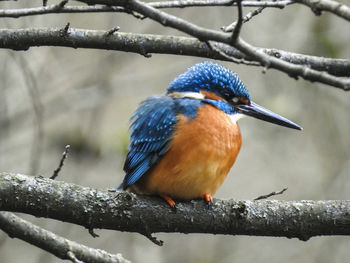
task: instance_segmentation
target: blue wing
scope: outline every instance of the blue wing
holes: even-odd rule
[[[129,150],[124,166],[124,170],[126,174],[122,184],[118,187],[125,189],[133,184],[145,174],[154,164],[158,162],[160,157],[165,153],[168,148],[176,122],[176,105],[175,100],[165,95],[161,96],[154,96],[149,98],[142,102],[140,106],[132,117],[131,132],[131,140],[129,146]]]

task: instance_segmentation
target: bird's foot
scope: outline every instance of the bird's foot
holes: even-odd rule
[[[159,194],[159,196],[165,200],[170,206],[175,212],[176,210],[176,204],[174,200],[169,196],[164,194]]]
[[[208,209],[211,207],[213,200],[211,195],[210,194],[206,194],[205,193],[204,198],[207,204]]]

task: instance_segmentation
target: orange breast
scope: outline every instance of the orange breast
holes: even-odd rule
[[[214,195],[225,179],[237,156],[241,146],[241,135],[239,127],[237,123],[232,122],[229,116],[211,105],[206,105],[199,108],[196,118],[192,120],[188,120],[184,115],[180,115],[178,124],[173,137],[172,143],[168,150],[157,165],[147,174],[142,177],[135,185],[143,194],[165,194],[174,198],[187,199],[191,199],[203,197],[206,194]]]

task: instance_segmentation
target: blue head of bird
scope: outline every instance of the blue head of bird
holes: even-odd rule
[[[268,122],[295,129],[301,130],[302,128],[298,125],[287,119],[251,101],[249,92],[243,83],[236,74],[224,67],[218,64],[210,62],[203,62],[195,65],[172,81],[168,88],[167,94],[176,97],[190,97],[204,100],[208,103],[233,116],[237,119],[245,115],[257,118]]]

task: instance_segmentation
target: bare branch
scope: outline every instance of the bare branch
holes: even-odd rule
[[[243,13],[241,0],[239,0],[237,1],[238,17],[237,22],[233,30],[231,38],[231,44],[235,44],[239,36],[243,23]]]
[[[214,30],[204,28],[196,25],[185,20],[156,9],[138,0],[129,0],[127,3],[127,7],[155,21],[156,21],[164,26],[174,28],[193,36],[197,38],[202,41],[207,41],[212,40],[229,44],[231,39],[231,34],[221,32]],[[90,0],[81,0],[84,2],[95,2]]]
[[[208,40],[207,44],[211,50],[218,53],[221,56],[229,61],[233,62],[237,64],[243,64],[253,66],[260,66],[260,63],[252,61],[247,60],[243,58],[237,58],[233,56],[231,56],[221,49],[220,48],[215,42],[209,41]]]
[[[243,18],[242,22],[245,23],[249,21],[255,16],[261,13],[266,7],[262,6],[264,7],[259,7],[259,8],[254,10],[250,12],[246,15]],[[220,28],[225,32],[232,32],[236,26],[237,25],[237,21],[236,21],[231,24],[225,27]]]
[[[59,236],[51,232],[41,228],[25,220],[24,220],[13,214],[8,212],[0,212],[0,229],[7,233],[12,238],[17,238],[29,243],[46,251],[62,259],[69,259],[73,261],[73,256],[78,260],[87,263],[94,263],[98,262],[103,263],[127,263],[131,262],[123,258],[121,254],[109,254],[103,250],[90,248]]]
[[[320,82],[336,87],[340,88],[346,91],[350,90],[350,78],[339,78],[329,74],[325,72],[321,72],[313,69],[307,66],[299,65],[292,64],[282,60],[268,55],[264,53],[259,49],[252,46],[239,38],[236,44],[236,47],[250,57],[259,62],[267,68],[273,68],[277,69],[286,73],[290,76],[294,78],[302,77],[303,78],[310,81],[316,81]]]
[[[39,7],[18,9],[6,9],[0,10],[0,17],[10,17],[17,18],[23,16],[58,13],[81,13],[104,12],[124,12],[129,13],[129,10],[114,5],[119,2],[114,0],[97,1],[89,0],[83,1],[92,4],[105,4],[102,6],[65,6],[69,0],[64,0],[57,4],[48,6],[44,5]],[[331,0],[320,0],[316,1],[308,0],[279,0],[275,1],[242,1],[242,6],[247,7],[268,7],[283,8],[290,4],[301,3],[307,6],[309,6],[316,15],[320,15],[322,11],[326,11],[331,12],[338,16],[350,21],[350,9],[347,5]],[[146,3],[150,6],[158,9],[167,8],[179,8],[205,6],[233,6],[237,5],[238,0],[181,0],[175,1],[152,2]]]
[[[264,49],[266,48],[260,50],[269,55],[297,65],[306,65],[311,68],[319,71],[323,71],[327,72],[332,75],[337,76],[350,77],[350,74],[346,73],[345,71],[349,72],[350,68],[348,68],[348,63],[350,60],[344,59],[337,59],[329,58],[299,54],[291,52],[287,52],[282,50],[272,49]],[[327,64],[329,68],[327,70]]]
[[[288,5],[295,3],[300,3],[308,6],[319,16],[321,11],[326,11],[331,12],[338,16],[350,21],[350,9],[347,5],[331,0],[292,0],[290,1],[276,1],[274,6],[273,3],[275,1],[242,1],[242,6],[253,6],[257,7],[261,6],[272,7],[277,7],[282,8]],[[226,5],[230,6],[233,5],[237,5],[238,0],[213,0],[209,1],[203,0],[183,0],[181,1],[155,2],[145,4],[148,6],[155,8],[169,8],[178,7],[201,6],[209,6]],[[93,5],[123,6],[128,5],[130,1],[122,0],[77,0],[88,4]]]
[[[344,79],[333,76],[325,72],[320,72],[307,66],[295,65],[274,57],[272,57],[264,53],[258,48],[247,43],[239,37],[233,44],[232,42],[232,38],[230,34],[204,28],[193,24],[185,20],[156,9],[138,0],[129,0],[127,3],[127,7],[139,13],[156,21],[165,26],[168,26],[179,30],[195,37],[202,41],[207,42],[211,40],[232,45],[246,55],[251,59],[261,63],[266,68],[273,68],[286,73],[290,76],[294,78],[302,77],[303,78],[310,81],[318,81],[342,89],[346,91],[350,90],[350,79]],[[85,2],[90,3],[97,2],[92,0],[79,0]],[[111,3],[117,2],[123,5],[122,1],[115,1],[109,0]],[[103,2],[109,1],[108,0],[99,0]]]
[[[320,71],[312,66],[301,64],[297,65],[265,53],[260,48],[250,45],[238,37],[242,21],[242,6],[238,5],[238,10],[240,11],[239,22],[236,26],[232,34],[224,33],[219,31],[207,29],[193,24],[185,20],[156,9],[149,4],[144,3],[137,0],[78,0],[91,5],[98,4],[116,6],[124,9],[131,13],[136,12],[152,19],[162,24],[179,30],[197,38],[206,43],[210,41],[214,41],[220,44],[226,44],[231,45],[239,50],[243,55],[243,59],[258,62],[266,68],[273,68],[286,73],[295,78],[301,77],[310,81],[316,81],[346,90],[350,90],[350,79],[340,78],[329,73]],[[217,46],[213,49],[209,44],[209,48],[218,58],[238,62],[230,55]],[[150,54],[141,46],[138,53],[150,58]],[[238,2],[235,0],[224,2],[220,0],[219,3],[229,5]],[[65,2],[62,2],[55,7],[59,9],[65,8]],[[181,2],[181,3],[192,4],[194,3],[190,1]],[[25,44],[19,43],[25,47],[21,49],[29,48]],[[75,42],[70,45],[77,46]],[[92,46],[95,44],[91,43],[88,45]],[[109,36],[108,32],[104,37]],[[343,5],[340,10],[344,10]],[[197,2],[203,4],[203,1]],[[68,37],[67,33],[64,37]],[[242,61],[241,58],[237,61]]]
[[[122,7],[108,6],[62,6],[62,4],[55,4],[57,5],[43,6],[33,8],[13,9],[4,9],[0,10],[0,17],[8,17],[17,18],[26,16],[41,15],[45,14],[66,13],[86,13],[109,12],[120,12],[129,13],[129,11]],[[64,3],[64,1],[60,3]]]
[[[62,168],[64,164],[64,162],[68,155],[70,147],[70,145],[66,145],[65,147],[65,151],[63,153],[58,167],[54,170],[53,175],[49,178],[53,180],[58,176],[58,175]]]
[[[205,6],[233,6],[237,5],[237,0],[180,0],[176,1],[172,1],[152,2],[148,2],[149,5],[155,8],[182,8],[186,7]],[[266,7],[283,8],[289,5],[295,3],[291,0],[263,1],[246,1],[242,0],[242,6],[249,7],[258,7],[262,6]]]
[[[350,7],[342,3],[336,1],[330,0],[316,0],[318,1],[312,0],[293,0],[296,2],[301,3],[305,5],[310,7],[313,12],[317,15],[321,15],[321,12],[324,11],[330,12],[348,21],[350,21]]]
[[[61,37],[65,37],[69,35],[70,25],[69,21],[64,27],[60,29],[60,35]]]
[[[265,195],[262,195],[254,199],[255,201],[258,200],[266,199],[270,197],[278,195],[282,195],[288,188],[283,188],[285,189],[280,190],[282,191],[276,192],[275,191]]]
[[[99,236],[99,235],[95,233],[93,228],[92,227],[88,229],[89,234],[94,238],[100,237]]]
[[[83,6],[66,6],[68,0],[65,0],[60,3],[48,6],[43,6],[31,8],[9,9],[0,9],[0,17],[8,17],[17,18],[26,16],[43,15],[47,14],[80,13],[92,13],[115,12],[130,13],[130,10],[125,9],[124,7],[114,6],[99,5]],[[183,8],[187,7],[208,6],[226,6],[231,5],[233,6],[237,4],[231,0],[190,0],[186,1],[175,1],[153,2],[147,4],[157,9],[166,8]],[[281,0],[279,1],[242,1],[242,5],[246,7],[268,7],[283,8],[286,6],[295,3],[291,0]]]
[[[287,201],[265,200],[253,201],[215,200],[209,210],[203,200],[184,202],[177,202],[177,211],[175,212],[160,198],[141,196],[126,192],[101,191],[68,183],[55,181],[41,177],[31,177],[19,174],[0,173],[0,210],[27,213],[39,217],[46,217],[76,224],[89,228],[101,228],[140,233],[144,235],[159,232],[202,233],[234,235],[277,236],[294,237],[305,240],[318,235],[350,235],[350,223],[348,216],[350,212],[350,201]]]
[[[112,35],[116,32],[120,30],[120,27],[118,26],[116,27],[114,27],[106,32],[106,34],[105,34],[107,37]]]
[[[139,53],[143,55],[152,53],[194,56],[221,60],[232,61],[232,57],[240,60],[242,59],[252,61],[252,58],[232,47],[226,44],[210,41],[212,48],[209,48],[207,44],[194,38],[141,34],[136,34],[117,32],[107,37],[105,36],[108,31],[96,30],[88,30],[69,28],[69,34],[64,37],[61,36],[61,29],[0,29],[0,48],[5,48],[17,50],[26,50],[31,47],[36,46],[60,46],[76,48],[88,48],[114,50]],[[312,69],[319,71],[328,71],[328,75],[345,76],[350,77],[350,60],[340,59],[323,58],[293,53],[275,49],[259,49],[263,54],[267,54],[269,58],[275,57],[292,65],[295,64],[301,67],[306,65]],[[322,79],[315,81],[328,84],[327,75],[326,80]],[[337,80],[344,81],[343,79],[332,76],[332,79],[336,78]]]

